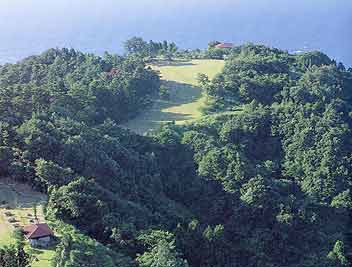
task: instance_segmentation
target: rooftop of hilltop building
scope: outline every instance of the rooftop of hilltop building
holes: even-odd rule
[[[219,44],[218,44],[214,47],[223,49],[225,48],[226,49],[230,49],[234,47],[234,44],[232,43],[221,43]]]

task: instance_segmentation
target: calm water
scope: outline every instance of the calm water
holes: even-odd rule
[[[174,41],[182,48],[204,48],[211,39],[232,42],[239,44],[246,42],[260,43],[285,49],[289,51],[319,49],[348,66],[352,66],[352,0],[346,0],[201,0],[132,0],[128,1],[116,0],[0,0],[0,64],[7,62],[13,62],[30,55],[39,53],[51,47],[71,47],[84,51],[100,54],[105,51],[123,53],[122,44],[124,40],[132,36],[141,36],[147,39],[161,40],[165,39]]]

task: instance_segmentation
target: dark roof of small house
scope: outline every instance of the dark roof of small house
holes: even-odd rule
[[[217,45],[216,44],[216,48],[233,48],[233,44],[231,43],[221,43]]]
[[[47,224],[43,223],[39,224],[34,224],[25,226],[23,229],[25,236],[29,239],[35,239],[49,236],[53,236],[54,234]]]

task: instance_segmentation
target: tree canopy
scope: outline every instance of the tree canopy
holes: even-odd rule
[[[222,73],[212,80],[202,75],[198,76],[208,100],[203,117],[191,124],[179,126],[172,123],[165,125],[152,135],[140,136],[120,127],[120,123],[127,120],[145,108],[159,92],[160,83],[158,75],[134,55],[123,57],[106,54],[101,57],[66,49],[53,49],[15,64],[0,66],[0,176],[27,183],[49,195],[46,216],[65,223],[54,261],[56,267],[82,266],[201,267],[278,267],[313,266],[334,267],[351,265],[351,178],[352,142],[352,73],[318,51],[297,56],[278,49],[249,44],[231,50]],[[135,39],[136,43],[127,47],[133,54],[141,48],[161,45]],[[16,255],[17,250],[0,250],[0,260],[9,254]],[[171,44],[162,42],[161,47],[169,49]]]

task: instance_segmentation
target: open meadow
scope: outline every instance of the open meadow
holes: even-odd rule
[[[196,60],[186,61],[176,60],[172,62],[162,61],[151,66],[155,70],[160,71],[163,85],[169,89],[170,95],[169,100],[156,100],[152,106],[135,118],[124,124],[124,127],[128,128],[137,133],[142,134],[158,128],[164,123],[173,121],[177,124],[184,124],[198,118],[202,115],[200,110],[205,102],[205,98],[200,87],[198,87],[197,79],[197,75],[201,73],[206,75],[211,79],[223,69],[224,65],[224,60]]]

